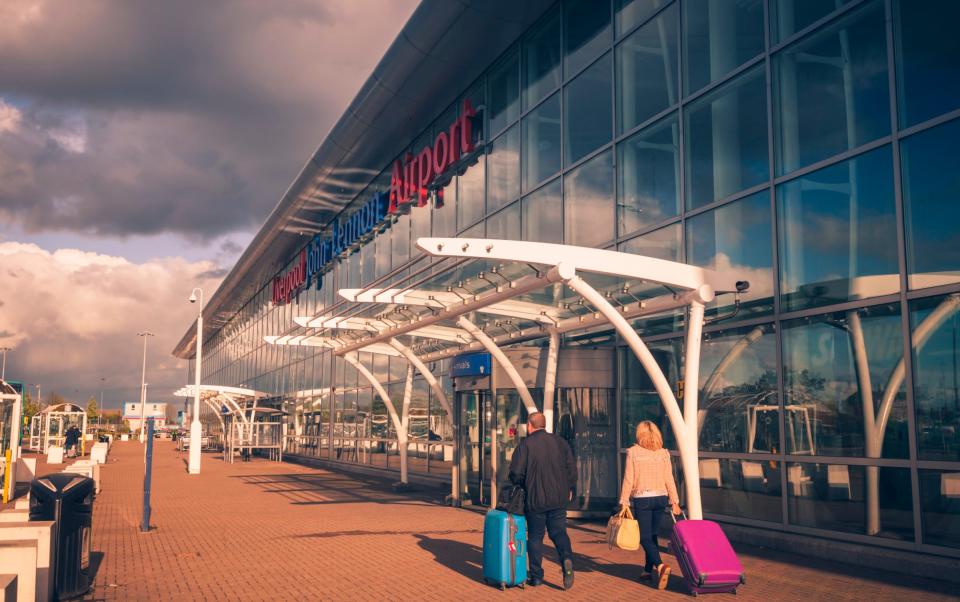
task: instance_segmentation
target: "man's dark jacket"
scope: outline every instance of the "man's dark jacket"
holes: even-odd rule
[[[526,491],[526,511],[536,513],[566,507],[571,492],[575,491],[577,476],[576,466],[572,452],[568,443],[560,437],[541,429],[536,431],[522,440],[514,452],[510,465],[509,478],[513,484],[523,486]]]

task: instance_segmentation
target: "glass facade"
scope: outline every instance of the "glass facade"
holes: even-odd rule
[[[413,241],[422,236],[484,236],[612,248],[742,274],[752,285],[745,295],[708,308],[698,384],[683,383],[682,314],[635,322],[671,384],[701,388],[700,473],[706,514],[781,530],[945,554],[960,554],[960,348],[960,153],[960,56],[951,27],[959,8],[947,0],[808,0],[565,0],[549,10],[462,94],[484,110],[478,125],[478,150],[423,207],[415,207],[330,267],[322,288],[305,290],[290,304],[272,306],[268,282],[205,344],[204,381],[265,391],[289,413],[292,453],[395,469],[400,463],[384,400],[347,364],[316,348],[266,345],[262,337],[291,332],[294,316],[318,315],[335,303],[337,288],[368,285],[418,254]],[[653,386],[628,348],[617,346],[614,435],[622,458],[638,420],[657,420],[672,448],[672,434]],[[411,472],[449,476],[451,432],[434,392],[417,379],[411,404]],[[408,365],[397,358],[362,353],[361,361],[399,397]],[[462,104],[441,105],[409,151],[448,126]],[[390,186],[387,165],[345,212]],[[430,366],[452,393],[446,361]]]

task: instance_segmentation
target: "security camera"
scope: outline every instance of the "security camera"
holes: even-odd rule
[[[192,292],[189,298],[189,302],[191,303],[195,303],[197,299],[196,296],[195,292]]]

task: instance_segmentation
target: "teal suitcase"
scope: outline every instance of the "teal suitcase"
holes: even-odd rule
[[[501,590],[511,586],[524,586],[527,578],[527,530],[525,516],[512,514],[497,510],[490,510],[485,517],[483,544],[483,575],[486,583],[498,586]]]

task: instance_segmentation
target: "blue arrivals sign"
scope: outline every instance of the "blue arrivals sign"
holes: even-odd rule
[[[456,356],[453,360],[451,371],[451,377],[484,376],[491,374],[491,358],[490,353],[480,352]]]

